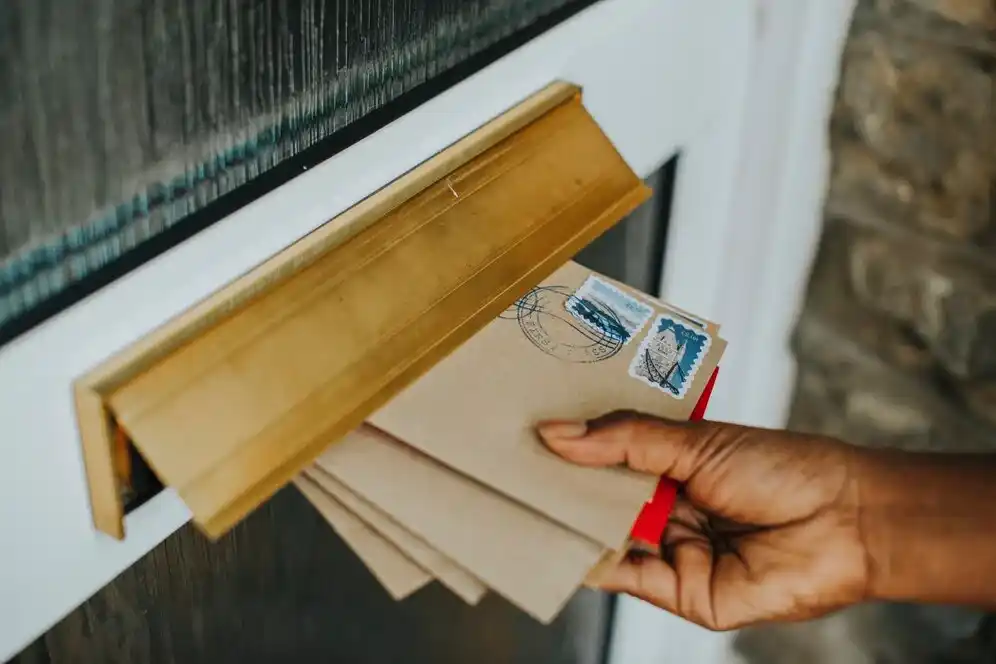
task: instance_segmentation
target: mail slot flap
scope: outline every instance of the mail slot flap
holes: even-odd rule
[[[174,488],[190,508],[196,524],[211,537],[220,536],[293,477],[333,441],[345,435],[583,247],[649,197],[649,192],[584,108],[577,87],[559,82],[494,120],[225,289],[79,381],[75,390],[96,526],[112,535],[123,537],[121,492],[128,470],[115,462],[115,431],[123,432],[163,484]]]

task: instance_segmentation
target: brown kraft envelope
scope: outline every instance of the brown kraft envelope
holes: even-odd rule
[[[340,503],[324,492],[311,480],[299,476],[295,481],[295,485],[342,539],[368,568],[396,602],[406,598],[432,581],[431,575],[402,553],[399,549],[368,527]]]
[[[549,418],[592,418],[620,408],[686,421],[726,345],[707,321],[693,322],[654,299],[611,281],[576,264],[569,262],[370,418],[369,423],[453,469],[542,514],[610,550],[623,549],[631,525],[654,488],[658,478],[617,468],[586,468],[567,463],[538,444],[534,423]]]
[[[386,539],[408,557],[438,580],[462,600],[471,605],[479,603],[487,591],[487,587],[471,574],[390,517],[374,505],[357,494],[335,478],[315,466],[305,471],[305,476],[347,508],[375,532]]]
[[[330,446],[314,464],[349,488],[523,610],[545,624],[553,619],[581,584],[588,572],[603,556],[603,547],[490,489],[442,465],[427,456],[366,425]]]

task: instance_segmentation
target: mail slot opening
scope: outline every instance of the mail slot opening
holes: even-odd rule
[[[653,191],[652,197],[626,218],[579,252],[574,260],[585,266],[650,295],[659,295],[666,256],[666,244],[672,210],[675,178],[681,163],[680,152],[666,162],[645,180],[647,184]]]
[[[164,485],[149,466],[125,431],[115,424],[116,432],[116,437],[120,442],[119,453],[123,462],[118,475],[120,491],[124,514],[128,515],[150,501],[164,489]]]

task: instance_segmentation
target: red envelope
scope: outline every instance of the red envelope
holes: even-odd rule
[[[659,546],[677,495],[678,483],[668,477],[661,477],[654,494],[648,502],[644,505],[631,530],[630,537],[633,541],[647,544],[655,548]],[[719,366],[713,372],[688,420],[694,421],[703,419],[712,392],[718,375]]]

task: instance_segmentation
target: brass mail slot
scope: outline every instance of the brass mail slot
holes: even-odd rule
[[[174,488],[192,511],[196,525],[212,539],[223,534],[315,459],[329,444],[349,432],[582,248],[648,198],[651,192],[631,170],[583,106],[578,87],[557,82],[509,110],[78,379],[74,388],[94,522],[98,529],[116,538],[124,538],[124,492],[131,483],[128,444],[164,484]]]

